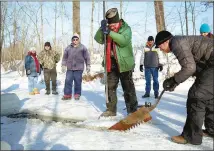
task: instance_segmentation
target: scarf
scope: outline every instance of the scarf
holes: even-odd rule
[[[39,73],[40,68],[40,64],[36,56],[36,53],[32,53],[32,51],[30,54],[34,60],[36,67],[36,72]]]
[[[117,62],[116,48],[116,44],[115,43],[109,35],[107,37],[106,52],[106,66],[107,72],[111,72],[111,46],[113,46],[113,50],[114,56]],[[119,22],[113,30],[114,32],[118,32],[121,26],[122,22]]]

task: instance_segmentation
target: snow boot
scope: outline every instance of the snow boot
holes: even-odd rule
[[[146,93],[141,97],[144,98],[150,97],[150,95]]]
[[[33,92],[29,92],[29,95],[34,95],[36,94],[32,91]]]
[[[37,89],[39,88],[34,88],[33,91],[35,94],[40,94],[39,90]]]
[[[50,90],[47,90],[45,94],[48,95],[50,94]]]
[[[80,99],[80,95],[79,94],[75,94],[74,97],[75,100],[79,100]]]
[[[186,140],[185,139],[183,136],[179,135],[180,136],[175,136],[171,137],[171,140],[176,143],[181,144],[186,144],[189,142]]]
[[[107,117],[112,116],[116,116],[116,113],[111,111],[107,111],[109,110],[106,111],[101,114],[101,117]]]
[[[64,95],[62,98],[62,100],[71,100],[72,99],[72,95]]]
[[[155,99],[158,99],[158,94],[155,94]]]
[[[58,93],[55,89],[54,91],[53,89],[52,94],[57,95],[58,95]]]

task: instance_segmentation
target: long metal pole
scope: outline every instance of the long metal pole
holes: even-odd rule
[[[106,102],[107,104],[109,102],[108,97],[108,86],[107,73],[106,58],[106,34],[104,34],[104,61],[105,75],[105,88]],[[103,1],[103,19],[105,19],[105,1]]]

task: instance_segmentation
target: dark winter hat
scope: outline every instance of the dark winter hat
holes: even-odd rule
[[[153,36],[149,36],[148,39],[148,41],[154,41],[154,40]]]
[[[109,9],[106,13],[106,16],[105,14],[107,21],[108,19],[108,24],[117,23],[118,23],[120,19],[119,18],[119,14],[117,8],[113,8]]]
[[[50,42],[45,42],[45,45],[43,46],[47,46],[51,47],[51,46]]]
[[[162,31],[160,31],[156,36],[155,40],[156,48],[158,48],[158,46],[168,40],[174,36],[169,32],[164,30]]]

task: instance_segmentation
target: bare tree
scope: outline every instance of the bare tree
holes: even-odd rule
[[[165,24],[164,15],[163,2],[161,1],[154,1],[155,15],[156,22],[157,32],[161,31],[166,29]]]
[[[93,30],[93,21],[94,17],[93,19],[94,14],[94,10],[95,4],[94,0],[92,0],[92,5],[91,18],[91,28],[90,41],[90,54],[92,57],[93,53],[94,46],[93,43],[94,39]]]
[[[120,18],[123,18],[122,15],[123,4],[122,0],[120,0]]]
[[[188,19],[187,14],[188,16],[187,9],[187,2],[185,0],[185,13],[186,27],[186,35],[188,35]]]
[[[200,3],[205,6],[205,10],[203,11],[207,11],[208,8],[214,7],[214,1],[204,1]]]
[[[189,1],[190,5],[191,13],[192,17],[192,21],[193,31],[193,35],[196,35],[196,29],[195,24],[196,20],[195,15],[195,0],[193,3],[193,6],[191,1],[190,3]]]
[[[184,24],[182,20],[181,13],[181,5],[179,10],[177,7],[177,11],[179,15],[180,21],[180,23],[182,35],[184,35],[183,28]],[[182,3],[181,2],[181,4],[182,4]]]
[[[80,24],[80,0],[76,0],[78,1],[73,1],[73,34],[75,32],[79,34],[80,38],[81,37]]]
[[[56,37],[57,23],[57,2],[55,0],[55,27],[54,31],[55,31],[54,41],[55,51],[56,49],[56,45],[57,45],[56,41]]]
[[[41,41],[40,50],[42,50],[44,41],[43,40],[43,2],[41,2],[41,33],[40,31],[41,35]]]

